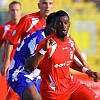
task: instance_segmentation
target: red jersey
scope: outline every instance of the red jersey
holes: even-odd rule
[[[6,23],[0,27],[0,48],[4,42],[4,50],[3,59],[4,61],[5,54],[6,44],[9,38],[10,38],[13,31],[16,25],[17,24],[15,24],[11,21],[10,21]],[[15,51],[16,46],[15,45],[12,53],[11,58],[11,60]]]
[[[79,81],[71,75],[70,71],[69,70],[69,69],[73,62],[74,56],[75,48],[74,44],[75,46],[74,40],[68,36],[67,37],[66,41],[64,42],[60,41],[56,36],[57,35],[53,34],[47,37],[48,38],[53,38],[54,40],[54,42],[52,48],[48,50],[39,64],[40,67],[42,80],[41,85],[41,93],[43,100],[66,100],[70,97],[70,93],[71,93],[75,90],[78,85],[79,87]],[[37,52],[44,46],[44,39],[37,47],[36,53]]]
[[[14,44],[16,44],[20,37],[21,41],[22,41],[24,37],[28,36],[27,35],[32,33],[36,31],[37,30],[41,30],[39,29],[45,28],[46,24],[46,20],[42,19],[40,16],[40,12],[36,12],[36,13],[29,14],[24,16],[25,17],[22,17],[20,21],[14,30],[11,39],[10,37],[10,41]]]

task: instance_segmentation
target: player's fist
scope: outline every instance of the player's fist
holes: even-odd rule
[[[98,82],[99,79],[100,81],[100,78],[97,72],[91,71],[92,70],[87,70],[86,73],[89,77],[93,77],[94,78],[94,82]]]
[[[46,39],[45,42],[43,49],[44,50],[46,51],[51,48],[54,41],[54,39],[52,38],[48,38],[50,39]]]

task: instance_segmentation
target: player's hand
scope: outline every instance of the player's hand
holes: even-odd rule
[[[94,78],[94,82],[98,82],[99,79],[100,81],[100,78],[97,72],[91,71],[92,70],[87,70],[86,73],[89,77],[93,77]]]
[[[8,60],[9,61],[5,61],[2,65],[1,72],[2,76],[6,76],[6,74],[10,65],[10,61]]]
[[[54,39],[52,38],[48,38],[50,39],[46,39],[45,42],[43,49],[46,51],[51,48],[54,41]]]

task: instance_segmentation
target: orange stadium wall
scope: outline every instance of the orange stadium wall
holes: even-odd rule
[[[1,73],[0,75],[0,100],[6,100],[7,92],[7,85],[5,77],[1,76]]]
[[[92,88],[99,96],[100,98],[100,79],[98,82],[94,82],[92,78],[90,78],[85,74],[75,73],[74,76],[78,78],[81,82],[87,85],[87,86]],[[100,72],[99,75],[100,77]]]

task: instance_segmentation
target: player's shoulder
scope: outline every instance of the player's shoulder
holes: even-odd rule
[[[72,40],[75,44],[75,41],[73,37],[68,33],[67,35],[67,39],[72,42]]]
[[[9,22],[4,23],[0,28],[4,27],[8,25],[11,25],[12,23],[12,21],[7,21]]]
[[[47,36],[46,38],[56,38],[56,37],[55,33],[51,33],[53,34]]]
[[[67,38],[72,39],[74,38],[70,35],[72,34],[67,33]]]
[[[21,18],[21,19],[25,19],[23,20],[27,19],[38,18],[40,16],[40,12],[39,11],[34,13],[28,14],[26,15]]]

